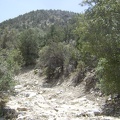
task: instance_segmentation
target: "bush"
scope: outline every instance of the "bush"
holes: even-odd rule
[[[62,74],[63,76],[63,73],[68,75],[72,70],[69,69],[75,69],[77,65],[77,59],[78,59],[77,55],[78,55],[75,49],[72,45],[66,45],[63,43],[54,43],[54,42],[48,46],[46,46],[41,50],[40,51],[40,55],[39,53],[40,58],[39,61],[40,67],[45,68],[46,68],[45,71],[46,69],[45,73],[48,79],[49,80],[54,79],[58,79]]]
[[[0,52],[0,91],[8,90],[13,89],[14,84],[13,77],[15,73],[17,73],[20,68],[20,67],[22,63],[22,58],[19,51],[18,50],[14,50],[6,51],[8,50],[4,50]]]
[[[60,75],[63,71],[64,55],[63,57],[63,46],[61,45],[58,46],[58,45],[54,43],[49,46],[43,48],[40,52],[40,62],[42,66],[42,67],[46,67],[46,75],[48,79],[57,78],[59,78]]]
[[[113,63],[112,61],[109,61],[104,58],[102,58],[101,60],[100,58],[97,68],[97,73],[100,80],[101,85],[101,89],[107,94],[112,94],[116,93],[120,94],[120,84],[119,82],[120,74],[119,67],[120,69],[120,64],[119,64],[116,62]]]
[[[38,39],[36,34],[34,30],[30,29],[28,30],[27,30],[21,33],[19,38],[20,40],[20,46],[19,47],[21,52],[26,66],[35,64],[36,63],[36,59],[38,56],[38,50],[39,52],[38,43]]]
[[[106,92],[106,94],[120,94],[120,30],[120,26],[119,22],[120,16],[118,13],[120,12],[120,2],[117,0],[92,0],[86,0],[82,3],[85,4],[86,4],[90,7],[85,11],[83,22],[80,22],[80,26],[78,30],[79,33],[82,33],[78,36],[80,37],[79,43],[79,47],[84,46],[84,45],[87,46],[87,51],[91,53],[91,55],[92,55],[96,56],[99,61],[97,69],[99,78],[101,83],[101,87],[104,92]]]

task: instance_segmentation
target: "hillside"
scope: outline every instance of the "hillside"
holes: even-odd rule
[[[3,111],[6,105],[16,110],[21,115],[21,111],[28,111],[25,114],[27,115],[29,110],[30,114],[34,113],[37,109],[33,107],[37,102],[37,107],[39,112],[44,111],[41,115],[47,119],[50,114],[49,114],[52,110],[54,115],[49,119],[56,119],[61,116],[66,119],[72,118],[79,119],[78,117],[88,117],[88,120],[92,117],[102,117],[101,115],[109,116],[120,117],[120,68],[120,31],[119,16],[119,6],[115,7],[118,1],[114,2],[101,2],[97,1],[95,3],[91,0],[91,5],[95,4],[95,8],[93,6],[89,9],[83,14],[79,14],[71,12],[58,10],[41,10],[33,11],[9,20],[0,23],[0,90],[1,94],[0,105],[0,116],[4,115],[5,112]],[[31,92],[33,92],[33,100],[37,100],[33,104],[33,106],[29,105],[32,103],[32,97],[30,100],[29,97],[31,96]],[[47,106],[48,112],[45,111],[44,106]],[[46,98],[46,100],[41,103],[42,98]],[[41,96],[40,101],[35,99]],[[94,106],[98,111],[93,111]],[[13,106],[15,102],[19,106]],[[22,106],[21,100],[25,101]],[[6,98],[11,98],[7,102]],[[110,3],[110,9],[107,7]],[[60,90],[59,94],[55,93]],[[19,99],[21,101],[13,101]],[[26,106],[26,102],[28,102],[28,106]],[[65,112],[65,116],[61,115]],[[93,101],[92,104],[93,106],[91,106],[91,101]],[[91,97],[90,100],[87,96]],[[36,118],[32,115],[33,119]],[[103,8],[107,8],[104,11]],[[57,110],[55,106],[58,106]],[[34,114],[39,118],[36,114],[40,112]],[[46,79],[41,79],[44,77]],[[83,102],[87,101],[87,103]]]
[[[19,30],[19,31],[30,28],[36,28],[40,29],[44,31],[48,30],[49,27],[54,24],[59,26],[63,26],[67,24],[65,23],[68,23],[72,18],[73,17],[78,14],[75,13],[66,11],[56,10],[38,10],[36,11],[32,11],[23,15],[20,15],[17,17],[16,18],[7,20],[1,23],[0,24],[0,29],[6,29],[4,28],[14,29],[12,28]]]

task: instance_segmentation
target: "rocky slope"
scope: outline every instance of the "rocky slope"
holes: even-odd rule
[[[13,110],[17,111],[17,116],[14,120],[119,120],[119,118],[115,118],[101,115],[101,102],[99,102],[103,99],[100,97],[96,97],[92,94],[85,94],[84,91],[84,83],[81,83],[78,87],[74,87],[69,84],[71,84],[70,80],[65,82],[61,85],[50,88],[49,86],[43,87],[43,82],[45,78],[41,76],[39,78],[37,74],[34,74],[34,70],[27,70],[22,73],[16,76],[15,79],[18,83],[15,87],[15,95],[11,95],[10,98],[9,102],[7,104],[7,108],[13,109]]]

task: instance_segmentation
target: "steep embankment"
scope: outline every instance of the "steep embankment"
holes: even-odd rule
[[[100,115],[101,111],[100,105],[98,104],[100,100],[100,98],[96,98],[91,94],[87,94],[87,96],[84,92],[84,83],[76,87],[70,86],[70,81],[67,82],[67,81],[62,84],[63,85],[53,87],[53,88],[46,87],[46,88],[41,86],[44,80],[44,77],[38,77],[37,73],[35,76],[34,71],[35,70],[27,70],[15,77],[15,79],[18,83],[19,84],[15,86],[16,95],[10,97],[10,101],[6,104],[12,109],[14,109],[17,111],[18,115],[16,119],[17,120],[107,120],[118,120],[116,119],[111,117],[107,117]]]

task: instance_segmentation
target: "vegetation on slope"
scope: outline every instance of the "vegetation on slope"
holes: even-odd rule
[[[100,87],[103,93],[110,94],[120,94],[120,60],[120,25],[119,21],[120,17],[120,2],[117,0],[99,0],[87,0],[82,3],[90,6],[88,10],[83,14],[76,14],[71,12],[56,10],[41,10],[33,11],[24,15],[19,16],[14,19],[8,20],[0,24],[0,86],[1,90],[6,87],[9,89],[11,81],[16,70],[20,66],[37,65],[38,69],[39,68],[44,70],[47,77],[47,81],[56,80],[63,75],[66,77],[72,72],[76,70],[79,74],[76,76],[80,76],[76,79],[84,79],[85,73],[94,69],[97,76],[98,82],[100,83]],[[83,74],[81,78],[81,74]],[[4,87],[4,85],[8,85]]]
[[[101,85],[101,89],[107,94],[112,94],[116,93],[120,94],[120,68],[120,28],[119,18],[120,20],[120,2],[117,0],[111,1],[113,0],[105,0],[107,1],[102,0],[98,1],[99,0],[92,1],[94,0],[85,0],[87,1],[82,3],[90,5],[90,7],[86,12],[84,16],[84,26],[80,21],[80,26],[78,32],[79,30],[81,34],[82,32],[83,34],[82,38],[80,33],[80,36],[79,44],[80,46],[82,41],[82,47],[85,48],[84,50],[89,52],[92,55],[96,56],[98,60],[97,71],[99,80],[100,80]]]

